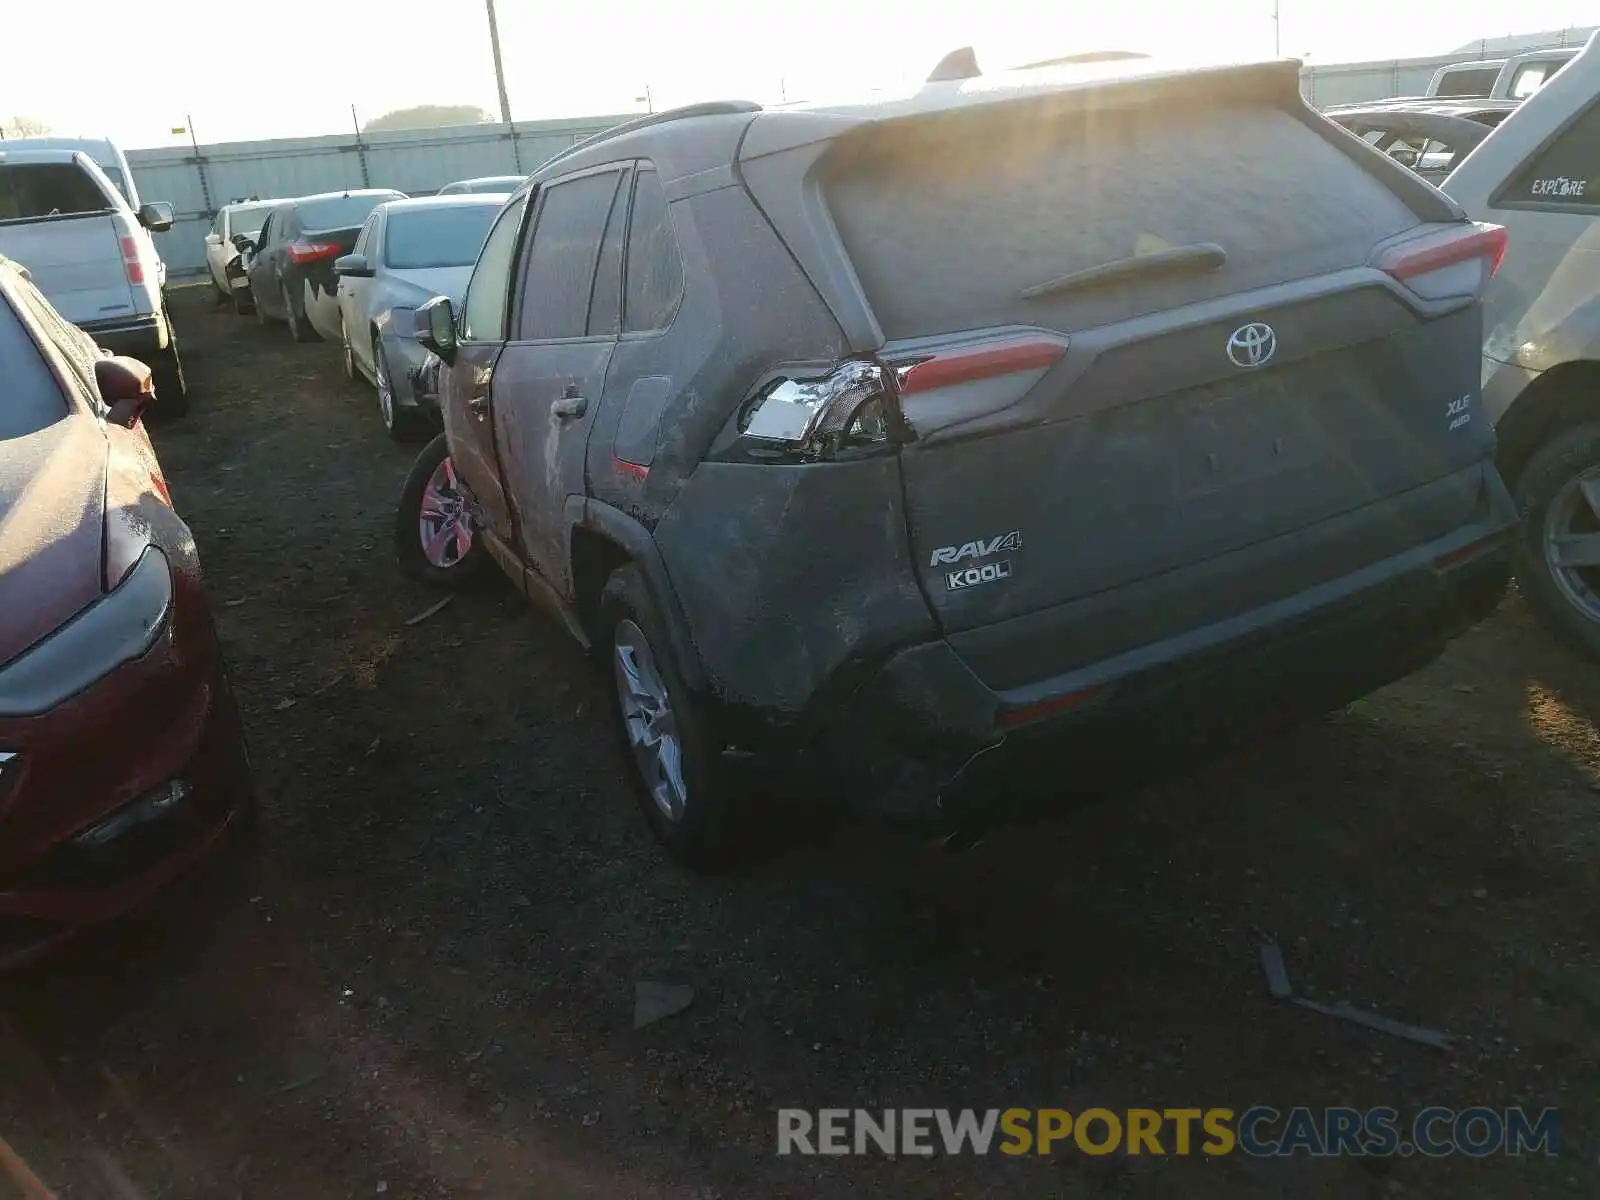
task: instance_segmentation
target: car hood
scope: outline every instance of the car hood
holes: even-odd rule
[[[415,307],[436,296],[447,296],[459,307],[472,270],[472,264],[464,266],[414,269],[393,269],[389,273],[392,282],[396,306]]]
[[[96,420],[71,416],[35,434],[0,441],[0,663],[9,662],[101,595],[107,444]]]

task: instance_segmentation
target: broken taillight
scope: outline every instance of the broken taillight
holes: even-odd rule
[[[342,248],[336,243],[299,240],[287,244],[286,249],[289,260],[298,263],[303,263],[337,256]]]
[[[1427,300],[1480,293],[1498,269],[1507,249],[1507,231],[1503,226],[1473,221],[1403,242],[1383,252],[1376,263],[1378,267]]]
[[[760,457],[797,457],[807,460],[829,458],[846,449],[860,449],[889,444],[895,411],[890,376],[880,364],[865,358],[844,361],[820,374],[781,374],[767,382],[745,407],[739,422],[740,435],[752,453]]]

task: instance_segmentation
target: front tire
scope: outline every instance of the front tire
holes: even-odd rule
[[[723,762],[709,720],[673,662],[664,625],[637,566],[630,564],[613,573],[602,591],[601,611],[612,686],[612,715],[640,808],[653,835],[673,859],[692,870],[709,873],[726,870],[734,863],[745,833],[736,789]]]
[[[391,440],[403,443],[415,440],[418,426],[416,413],[399,407],[396,402],[391,374],[386,352],[379,337],[375,335],[373,339],[373,361],[380,415],[387,433]]]
[[[157,401],[155,411],[162,416],[178,417],[187,414],[189,405],[187,385],[176,332],[168,312],[163,307],[163,315],[168,328],[168,347],[156,355],[151,366]]]
[[[406,479],[397,508],[394,535],[397,562],[409,576],[431,585],[455,589],[469,586],[483,576],[488,566],[488,556],[480,535],[476,504],[465,484],[456,475],[450,461],[445,434],[438,435],[423,448]]]
[[[318,339],[308,320],[297,312],[287,283],[280,283],[281,293],[285,311],[285,318],[291,339],[297,343],[307,343]]]
[[[348,331],[345,327],[341,317],[341,337],[342,365],[347,378],[352,381],[359,381],[359,372],[355,362]]]
[[[1514,560],[1519,586],[1540,619],[1556,635],[1582,653],[1600,660],[1600,423],[1571,428],[1550,441],[1536,453],[1518,479],[1514,493],[1521,522]]]

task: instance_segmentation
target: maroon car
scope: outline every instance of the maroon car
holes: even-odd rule
[[[130,912],[248,823],[254,809],[250,772],[236,705],[226,679],[191,533],[175,511],[139,414],[154,397],[148,368],[132,359],[111,357],[60,317],[16,265],[0,257],[0,968],[42,953],[87,926]]]

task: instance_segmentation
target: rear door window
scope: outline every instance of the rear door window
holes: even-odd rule
[[[114,203],[91,176],[74,163],[0,163],[0,220],[31,220],[108,212],[114,210]]]
[[[1496,201],[1502,205],[1537,208],[1579,208],[1587,211],[1600,210],[1600,101],[1595,101],[1531,158]]]
[[[584,176],[541,189],[542,200],[521,273],[520,340],[548,340],[585,337],[601,245],[622,172],[608,171]]]
[[[617,190],[600,249],[588,319],[587,331],[590,336],[614,336],[619,332],[621,315],[623,258],[629,203],[629,190],[625,182]]]
[[[638,173],[628,242],[626,295],[624,309],[624,329],[628,332],[644,332],[666,329],[672,323],[682,296],[684,273],[663,188],[655,171],[646,168]]]

